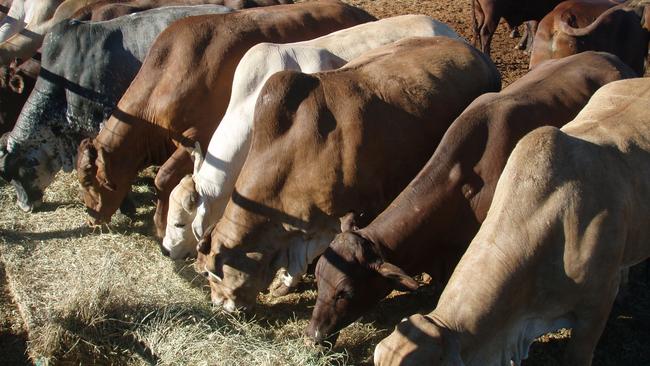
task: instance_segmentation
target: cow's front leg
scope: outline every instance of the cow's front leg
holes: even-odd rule
[[[575,312],[576,316],[576,323],[572,330],[572,333],[565,352],[564,365],[581,366],[591,366],[594,351],[605,326],[617,293],[620,278],[618,272],[614,279],[607,285],[602,287],[602,292],[592,298],[592,302],[578,307]]]
[[[155,185],[158,198],[156,210],[154,217],[154,221],[157,238],[163,238],[165,233],[167,213],[169,205],[169,196],[174,187],[179,184],[180,180],[186,175],[192,173],[193,164],[190,155],[184,147],[179,147],[165,163],[160,168],[155,179]]]

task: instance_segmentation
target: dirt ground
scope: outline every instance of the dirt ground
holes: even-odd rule
[[[639,267],[632,270],[629,292],[624,302],[615,306],[595,354],[594,365],[650,365],[650,295],[647,268]],[[358,326],[344,330],[334,351],[345,351],[350,355],[349,364],[369,364],[375,344],[388,334],[399,320],[406,315],[418,312],[427,312],[434,308],[441,288],[424,287],[414,293],[402,294],[394,293],[369,314],[361,319]],[[405,14],[426,14],[445,22],[466,38],[471,39],[469,0],[404,1],[400,0],[345,0],[347,2],[365,9],[379,18]],[[20,365],[30,363],[25,355],[27,344],[27,333],[12,297],[3,266],[0,263],[0,365]],[[308,277],[298,292],[275,300],[266,294],[261,296],[257,317],[260,322],[274,323],[292,317],[305,323],[309,318],[315,298],[313,278]],[[502,74],[504,88],[527,72],[528,56],[515,48],[518,39],[510,39],[503,23],[494,38],[492,46],[492,58]],[[529,361],[522,363],[527,366],[558,365],[569,333],[565,331],[553,336],[546,336],[532,347]]]

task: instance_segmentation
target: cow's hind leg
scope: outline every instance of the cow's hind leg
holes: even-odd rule
[[[154,217],[154,221],[157,237],[162,238],[165,234],[167,213],[169,206],[169,196],[171,192],[180,182],[185,175],[192,173],[193,163],[187,150],[183,147],[179,147],[165,163],[160,168],[155,179],[155,185],[158,198],[156,210]]]
[[[617,272],[610,282],[599,291],[598,296],[593,296],[590,303],[584,303],[575,310],[576,320],[566,351],[564,361],[564,365],[581,366],[590,366],[592,361],[594,351],[605,326],[613,304],[617,295],[620,278],[620,272]]]

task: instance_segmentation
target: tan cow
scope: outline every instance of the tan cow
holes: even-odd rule
[[[285,43],[314,38],[344,28],[374,20],[372,16],[362,10],[334,0],[290,4],[242,10],[228,14],[193,17],[174,23],[158,36],[139,72],[103,129],[95,139],[82,142],[78,152],[77,170],[82,186],[84,201],[95,224],[108,221],[126,195],[139,170],[151,165],[162,165],[155,179],[158,201],[154,220],[157,235],[162,238],[165,232],[169,194],[185,175],[192,172],[192,161],[186,148],[198,141],[205,149],[228,106],[235,69],[239,61],[252,46],[262,42]]]
[[[544,127],[531,132],[517,144],[497,185],[494,199],[485,221],[455,270],[434,311],[427,315],[414,315],[399,324],[394,332],[377,346],[374,357],[376,365],[478,365],[485,366],[518,364],[527,357],[530,344],[540,335],[564,327],[573,328],[564,359],[564,365],[588,366],[618,290],[621,270],[650,257],[650,116],[647,112],[650,95],[650,79],[630,79],[611,83],[601,88],[574,120],[562,128]]]
[[[445,37],[407,38],[368,52],[335,71],[306,74],[295,71],[278,72],[269,78],[258,97],[250,151],[222,217],[211,232],[206,234],[198,245],[197,270],[210,277],[213,302],[223,304],[227,310],[250,307],[259,291],[268,287],[277,271],[284,268],[281,278],[285,287],[295,285],[311,261],[325,250],[340,227],[338,218],[355,209],[363,221],[371,220],[404,188],[431,155],[449,125],[471,101],[482,93],[499,90],[500,78],[489,58],[464,42]]]

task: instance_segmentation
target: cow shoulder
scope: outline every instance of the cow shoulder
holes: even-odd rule
[[[299,117],[307,117],[311,120],[318,119],[319,111],[323,105],[321,80],[316,76],[294,71],[280,71],[269,78],[260,92],[255,109],[253,141],[253,145],[262,148],[284,134],[292,128]]]

